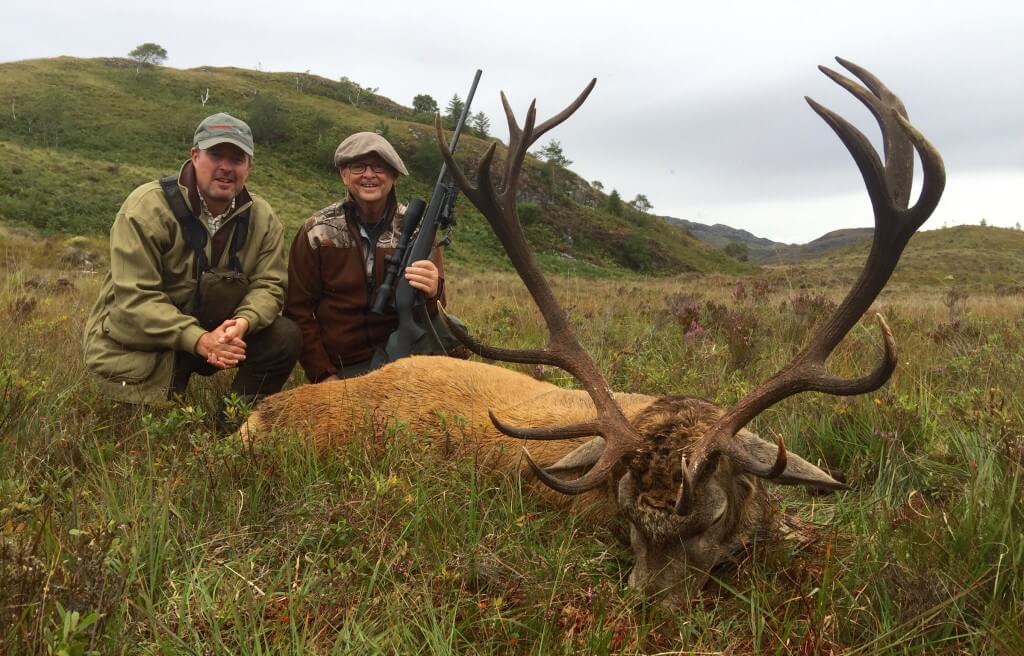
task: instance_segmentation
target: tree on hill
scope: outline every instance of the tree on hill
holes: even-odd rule
[[[485,138],[489,136],[490,123],[489,119],[484,112],[480,111],[473,115],[471,121],[471,126],[474,132],[478,137]]]
[[[444,117],[446,125],[449,129],[454,129],[462,113],[465,104],[456,93],[447,103]]]
[[[546,145],[536,152],[536,156],[548,163],[560,167],[565,168],[573,163],[565,156],[560,143],[556,140],[551,140]]]
[[[358,107],[372,99],[374,95],[378,92],[379,87],[365,87],[343,75],[339,80],[344,88],[342,93],[345,99],[354,107]]]
[[[616,216],[622,216],[623,210],[623,205],[620,194],[616,189],[612,189],[608,197],[607,208],[610,213]]]
[[[435,99],[431,96],[427,94],[418,94],[413,98],[412,107],[416,112],[437,113],[439,108]]]
[[[162,64],[167,59],[167,51],[157,43],[147,42],[137,46],[127,54],[130,58],[136,62],[136,77],[141,71],[142,67],[147,66],[153,66]]]
[[[555,140],[551,140],[543,147],[533,154],[546,162],[545,173],[548,180],[551,192],[555,193],[555,182],[558,169],[567,167],[572,162],[566,158],[559,142]]]
[[[629,203],[633,208],[645,213],[649,211],[653,206],[644,194],[637,194],[637,196]]]
[[[598,191],[603,191],[604,187],[603,183],[598,180],[595,180],[591,182],[592,187]]]

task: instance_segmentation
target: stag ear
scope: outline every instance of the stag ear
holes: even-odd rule
[[[559,473],[593,466],[599,459],[605,447],[605,439],[601,437],[596,437],[581,445],[563,457],[558,461],[544,470],[550,473]]]
[[[779,450],[779,446],[766,441],[746,430],[740,430],[735,437],[740,443],[732,457],[734,464],[741,470],[752,472],[763,472],[771,469],[776,460]],[[787,453],[786,467],[781,474],[769,478],[774,482],[791,485],[797,485],[834,490],[848,490],[848,486],[838,481],[821,469],[793,453]]]

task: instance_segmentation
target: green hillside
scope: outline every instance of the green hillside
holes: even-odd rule
[[[956,287],[1000,294],[1019,294],[1024,292],[1024,231],[987,226],[958,226],[919,232],[912,237],[889,284],[889,290],[905,287],[943,289]],[[772,268],[776,275],[807,281],[812,285],[848,285],[860,271],[870,247],[870,240],[854,244],[821,258],[800,264]]]
[[[399,184],[399,198],[428,195],[441,161],[433,136],[432,118],[374,94],[345,79],[337,82],[309,74],[269,73],[232,68],[179,69],[156,67],[136,72],[135,63],[125,59],[63,58],[0,63],[0,220],[50,233],[104,234],[124,197],[138,184],[177,170],[186,155],[195,125],[205,116],[222,110],[249,120],[257,136],[256,166],[249,187],[269,200],[291,232],[308,216],[338,197],[342,189],[332,162],[333,149],[342,138],[357,130],[379,130],[394,143],[413,174]],[[528,237],[548,270],[611,276],[634,272],[664,274],[692,271],[743,272],[745,266],[660,220],[624,206],[620,216],[607,211],[607,198],[569,170],[556,169],[531,158],[524,169],[521,209]],[[459,204],[460,224],[447,257],[469,268],[507,266],[485,222],[466,201]],[[473,167],[489,141],[466,135],[460,143],[459,158],[467,168]],[[208,90],[205,107],[199,98]]]

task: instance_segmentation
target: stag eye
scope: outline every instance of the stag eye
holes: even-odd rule
[[[709,526],[713,526],[723,519],[726,515],[727,508],[724,504],[719,511],[715,516],[709,525]]]

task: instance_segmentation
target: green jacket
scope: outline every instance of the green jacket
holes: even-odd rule
[[[122,401],[139,403],[167,401],[176,350],[193,354],[198,338],[206,332],[194,317],[187,313],[197,284],[195,254],[190,250],[157,180],[136,188],[121,206],[110,231],[110,268],[85,326],[84,347],[86,366],[97,376],[103,395]],[[282,226],[266,201],[243,190],[236,199],[236,209],[207,241],[206,253],[212,267],[228,267],[228,243],[238,215],[251,206],[248,237],[238,256],[251,285],[233,316],[248,319],[251,334],[269,325],[281,312],[287,275]],[[197,215],[199,204],[191,162],[184,163],[177,181],[189,208]],[[215,261],[213,249],[220,250]]]

